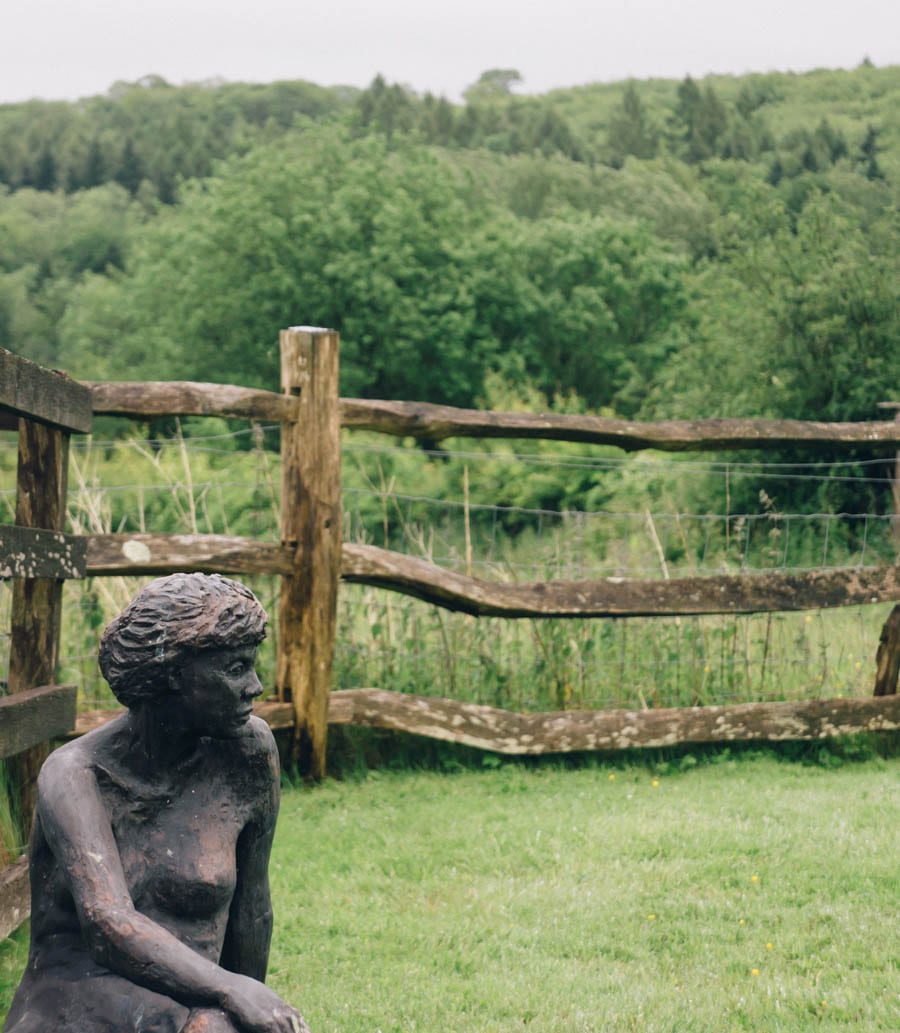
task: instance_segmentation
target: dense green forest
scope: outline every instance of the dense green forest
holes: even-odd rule
[[[743,416],[844,420],[883,419],[876,403],[897,398],[900,385],[900,68],[863,65],[854,70],[601,84],[532,97],[517,95],[515,70],[487,71],[456,105],[377,78],[365,91],[306,83],[170,85],[151,77],[75,104],[35,102],[0,107],[0,345],[83,379],[198,379],[278,388],[278,329],[295,323],[334,326],[341,334],[343,394],[656,419]],[[559,442],[446,442],[436,451],[348,434],[343,465],[346,537],[409,551],[488,578],[541,579],[866,565],[896,555],[890,522],[893,449],[753,456],[647,457]],[[654,622],[466,622],[374,590],[344,590],[336,684],[423,690],[521,710],[600,705],[629,707],[863,691],[879,625],[870,616]],[[72,447],[70,523],[77,533],[143,529],[277,536],[277,434],[218,421],[155,423],[141,435],[99,419],[95,439]],[[69,678],[104,699],[95,663],[97,631],[125,600],[96,578],[67,609]],[[9,442],[0,465],[11,479],[16,449]]]
[[[841,420],[877,418],[876,402],[897,397],[900,350],[898,191],[900,184],[900,67],[877,68],[865,61],[857,69],[592,85],[538,96],[517,96],[515,70],[486,71],[458,105],[376,78],[366,91],[307,83],[170,85],[153,76],[76,103],[38,102],[0,106],[0,345],[83,378],[197,379],[277,386],[277,329],[295,322],[334,326],[342,332],[342,391],[349,395],[419,399],[462,405],[492,404],[490,384],[515,384],[522,403],[590,410],[627,417],[776,416]]]

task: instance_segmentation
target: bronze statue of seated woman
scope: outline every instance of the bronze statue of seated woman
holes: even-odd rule
[[[255,596],[242,585],[217,575],[177,574],[151,582],[107,628],[100,645],[100,669],[127,713],[53,752],[41,771],[31,850],[32,921],[29,960],[4,1029],[10,1033],[309,1033],[301,1014],[264,985],[272,921],[267,871],[279,800],[278,758],[272,735],[265,722],[251,716],[252,701],[263,691],[255,671],[256,652],[265,634],[266,615]]]

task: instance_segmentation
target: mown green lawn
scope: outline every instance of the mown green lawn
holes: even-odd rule
[[[314,1033],[474,1033],[623,1031],[704,1033],[853,1030],[857,1033],[900,1029],[897,919],[899,783],[897,762],[872,760],[829,770],[763,756],[733,760],[721,753],[720,760],[655,775],[648,766],[572,768],[511,765],[481,772],[372,774],[365,780],[286,790],[272,868],[276,921],[269,982],[303,1009]],[[22,942],[0,946],[0,985],[14,983],[25,956]]]

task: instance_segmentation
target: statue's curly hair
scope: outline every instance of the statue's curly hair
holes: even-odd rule
[[[118,700],[127,707],[162,696],[169,689],[169,677],[188,657],[205,650],[240,647],[261,642],[265,636],[267,615],[254,594],[242,584],[216,574],[178,573],[155,580],[143,588],[124,611],[111,621],[102,635],[99,651],[100,669]]]

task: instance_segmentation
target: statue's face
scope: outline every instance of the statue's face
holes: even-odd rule
[[[175,698],[182,726],[203,735],[218,738],[231,738],[240,734],[251,714],[253,700],[264,691],[254,668],[258,646],[248,645],[231,649],[211,650],[199,653],[183,665],[174,680]]]

